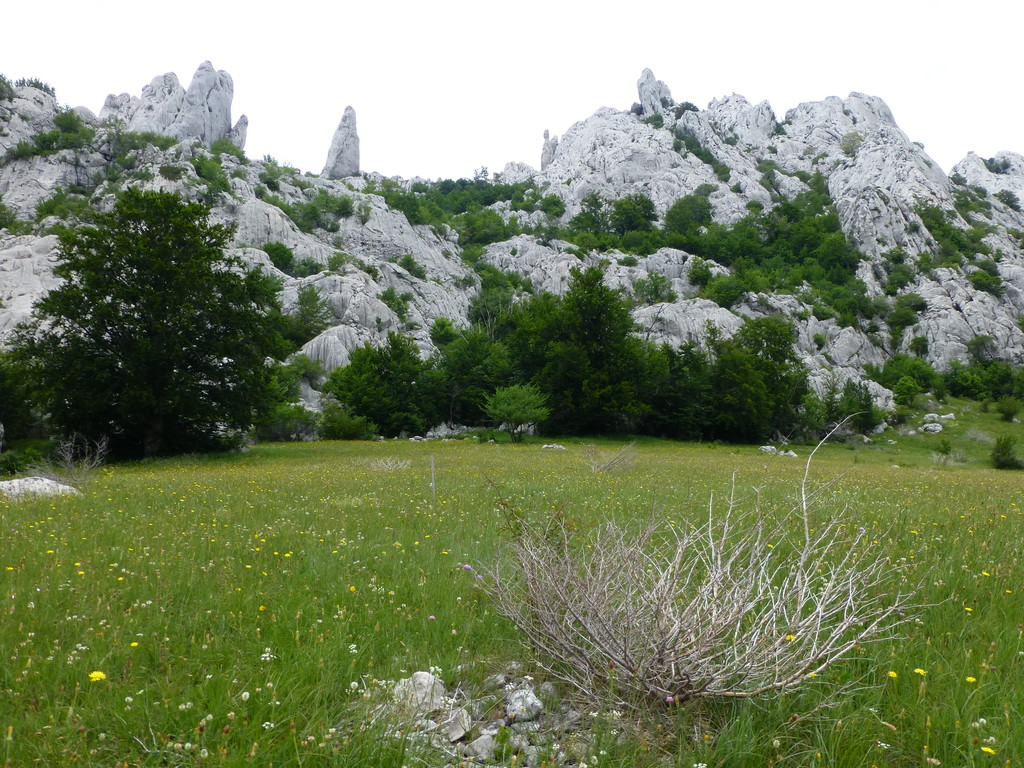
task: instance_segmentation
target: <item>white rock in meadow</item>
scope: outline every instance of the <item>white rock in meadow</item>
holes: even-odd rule
[[[473,727],[473,719],[466,709],[460,707],[452,712],[449,717],[440,724],[440,728],[446,737],[450,742],[455,742],[460,740]]]
[[[0,495],[13,499],[28,497],[55,496],[60,495],[81,496],[80,492],[76,489],[53,480],[41,477],[28,477],[0,482]]]

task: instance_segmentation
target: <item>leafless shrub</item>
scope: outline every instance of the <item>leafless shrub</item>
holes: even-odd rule
[[[963,451],[959,449],[953,449],[948,452],[939,452],[941,451],[932,452],[931,456],[932,462],[938,466],[959,466],[964,464],[966,460]]]
[[[594,445],[588,444],[583,447],[584,458],[595,473],[609,472],[629,468],[635,463],[637,454],[633,442],[621,447],[617,452],[599,451]]]
[[[92,478],[98,468],[104,463],[109,451],[109,441],[105,436],[93,441],[75,432],[68,436],[61,439],[44,463],[30,468],[33,474],[63,483],[78,488],[85,486]]]
[[[886,637],[893,628],[908,621],[915,588],[908,585],[897,565],[884,557],[871,534],[830,513],[815,527],[810,515],[811,492],[805,475],[796,507],[791,512],[761,509],[743,512],[733,497],[718,509],[711,503],[705,524],[684,529],[654,522],[637,533],[610,521],[585,534],[560,516],[536,526],[513,514],[513,542],[484,581],[500,612],[513,620],[539,653],[538,663],[588,697],[602,699],[612,706],[646,707],[711,698],[745,698],[793,688],[815,676],[856,647]]]
[[[373,469],[381,471],[394,471],[402,469],[408,469],[411,465],[411,461],[407,460],[401,460],[393,458],[379,458],[371,461],[370,465]]]
[[[992,435],[982,430],[972,428],[967,430],[964,434],[963,438],[970,441],[987,444],[995,442]]]

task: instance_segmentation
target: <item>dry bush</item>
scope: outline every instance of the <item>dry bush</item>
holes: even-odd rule
[[[759,508],[744,513],[732,498],[719,510],[711,503],[704,525],[683,529],[656,522],[637,532],[608,521],[587,533],[579,533],[569,521],[558,517],[536,527],[513,515],[513,539],[486,579],[486,587],[501,613],[513,620],[539,653],[537,663],[585,695],[615,706],[647,707],[710,698],[752,697],[793,688],[815,676],[856,647],[888,636],[893,628],[910,620],[914,589],[863,528],[848,524],[841,515],[824,515],[816,528],[810,518],[810,494],[805,477],[797,506],[789,513]]]
[[[949,452],[944,452],[936,451],[931,453],[932,462],[938,466],[960,466],[966,463],[966,459],[962,450],[958,449],[954,449]]]
[[[621,447],[617,452],[599,451],[594,445],[588,444],[583,447],[584,456],[587,463],[595,473],[609,472],[629,468],[635,463],[637,455],[633,442]]]
[[[411,464],[411,460],[403,460],[392,458],[379,458],[371,461],[370,465],[373,469],[381,471],[393,471],[410,468]]]
[[[73,433],[61,439],[43,464],[36,465],[30,468],[32,474],[66,484],[78,488],[84,487],[92,478],[98,468],[104,463],[109,451],[109,441],[105,436],[95,440],[91,440],[77,433]]]
[[[993,443],[994,439],[992,435],[982,430],[971,428],[964,433],[964,439],[973,442],[988,444]]]

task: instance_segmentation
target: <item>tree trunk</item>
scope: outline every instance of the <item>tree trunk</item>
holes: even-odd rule
[[[164,423],[161,417],[154,417],[149,424],[144,440],[143,451],[143,455],[148,458],[159,454],[162,448],[163,444]]]

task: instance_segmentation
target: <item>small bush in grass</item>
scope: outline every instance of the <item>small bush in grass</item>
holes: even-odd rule
[[[314,439],[317,433],[319,415],[298,403],[282,403],[277,405],[264,422],[256,426],[256,437],[262,442],[290,442]]]
[[[996,402],[995,409],[1000,415],[1001,419],[1006,422],[1013,422],[1020,411],[1021,407],[1021,402],[1014,397],[1008,395],[1002,397]]]
[[[319,432],[322,439],[333,440],[366,440],[373,439],[377,434],[377,426],[364,417],[354,416],[340,403],[330,398],[324,404],[319,420]]]
[[[1024,463],[1017,455],[1015,446],[1016,444],[1016,438],[1009,436],[997,437],[991,455],[993,466],[997,469],[1020,469],[1024,468]]]
[[[26,448],[19,450],[9,450],[0,454],[0,476],[5,475],[13,475],[22,473],[30,467],[42,461],[44,456],[37,450],[33,448]]]

